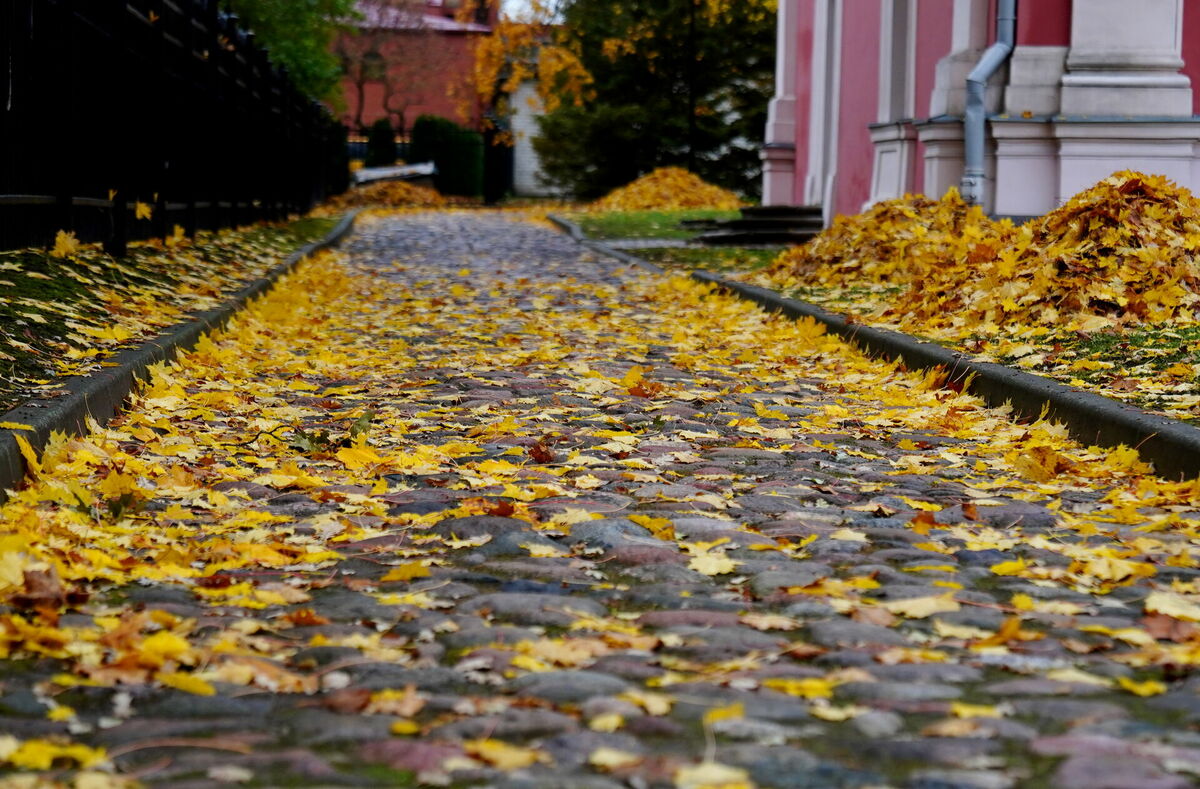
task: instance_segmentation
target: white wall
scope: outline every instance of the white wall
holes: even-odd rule
[[[513,115],[511,121],[514,146],[514,191],[516,195],[533,197],[558,196],[558,192],[543,183],[540,163],[531,141],[539,132],[537,117],[542,114],[533,83],[524,83],[512,97]]]

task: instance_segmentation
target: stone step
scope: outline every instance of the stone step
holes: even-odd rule
[[[742,246],[804,244],[819,233],[819,229],[806,230],[798,229],[722,230],[724,229],[702,233],[692,240],[706,245]]]

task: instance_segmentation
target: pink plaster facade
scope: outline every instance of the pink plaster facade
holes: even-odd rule
[[[816,0],[798,0],[797,5],[799,20],[795,37],[796,47],[796,57],[798,62],[811,62],[814,42],[813,19],[813,7]],[[811,114],[812,90],[811,81],[800,79],[798,73],[795,91],[795,101],[796,117],[799,122]],[[806,162],[809,155],[808,137],[809,129],[807,123],[797,122],[795,126],[795,162]],[[803,195],[804,183],[804,171],[797,166],[792,179],[792,195],[797,196]],[[801,202],[798,197],[792,202]]]
[[[938,62],[950,52],[952,37],[953,0],[927,0],[916,4],[916,41],[921,42],[915,54],[914,65],[914,119],[930,118],[931,102],[936,81],[936,69]],[[923,192],[925,187],[924,168],[918,166],[913,169],[911,192]],[[919,139],[915,145],[915,156],[918,161],[923,161],[926,147]]]
[[[879,44],[880,6],[876,3],[869,3],[852,14],[846,14],[843,19],[840,73],[845,92],[839,106],[837,153],[837,178],[833,192],[834,210],[838,213],[854,214],[861,210],[864,202],[862,195],[869,193],[872,173],[871,158],[861,154],[871,148],[869,125],[876,120],[875,102],[857,100],[856,96],[875,98],[879,83]]]
[[[938,194],[961,179],[966,75],[995,39],[997,0],[779,0],[781,26],[778,79],[781,87],[773,101],[764,192],[764,203],[821,205],[828,220],[838,213],[856,213],[873,202],[908,192]],[[1025,216],[1045,212],[1104,174],[1127,167],[1156,171],[1194,189],[1200,186],[1200,92],[1191,89],[1200,78],[1200,0],[1022,0],[1018,3],[1015,50],[988,86],[987,180],[983,204],[994,213]]]

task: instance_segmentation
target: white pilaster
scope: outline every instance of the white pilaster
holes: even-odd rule
[[[776,92],[768,107],[768,118],[762,159],[764,163],[763,205],[795,205],[796,84],[798,65],[799,0],[780,0],[777,13]]]
[[[870,197],[863,209],[881,201],[900,197],[913,190],[917,133],[911,121],[902,120],[897,122],[875,124],[871,126],[871,138],[873,145],[874,157]]]
[[[916,0],[880,0],[881,7],[879,85],[877,121],[883,123],[912,118],[914,114],[915,94]]]
[[[924,166],[924,194],[934,198],[940,198],[952,186],[956,187],[960,184],[964,168],[963,123],[958,120],[916,123],[917,137],[925,147]],[[993,142],[989,137],[985,162],[985,189],[982,198],[982,208],[991,213],[995,198],[995,179],[996,165]]]
[[[1183,65],[1181,54],[1184,0],[1075,0],[1072,7],[1071,47],[1067,60],[1068,73],[1062,79],[1062,113],[1067,116],[1107,116],[1190,117],[1192,113],[1192,95],[1189,78],[1179,72]]]
[[[930,115],[936,117],[944,115],[960,116],[965,112],[966,98],[966,78],[987,46],[990,17],[988,0],[954,0],[951,50],[949,54],[938,62],[935,73],[935,84],[931,98]],[[998,87],[989,87],[988,96],[989,111],[993,111],[998,107],[1000,91]]]
[[[912,123],[915,107],[916,0],[881,0],[880,60],[877,123],[871,126],[870,134],[873,146],[873,164],[870,196],[864,208],[880,201],[900,197],[913,190],[917,135]]]
[[[1009,60],[1009,78],[1004,95],[1004,113],[1016,118],[1026,114],[1034,116],[1050,116],[1059,114],[1061,107],[1061,82],[1066,70],[1067,46],[1038,46],[1018,45]]]
[[[1057,207],[1059,183],[1057,164],[1058,143],[1054,136],[1052,125],[1047,122],[993,119],[990,126],[996,145],[995,213],[1002,216],[1032,216],[1044,214]]]
[[[824,206],[827,225],[832,218],[832,201],[837,160],[840,101],[841,15],[843,4],[837,0],[816,0],[815,5],[811,89],[811,106],[809,114],[809,149],[803,199],[804,204]]]
[[[1196,146],[1200,143],[1200,121],[1190,120],[1147,122],[1132,120],[1127,122],[1059,122],[1054,124],[1059,146],[1059,170],[1058,199],[1062,202],[1117,170],[1130,169],[1165,176],[1188,188],[1195,189],[1199,186],[1193,179]]]

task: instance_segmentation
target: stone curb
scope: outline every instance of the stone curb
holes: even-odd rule
[[[697,281],[712,284],[774,312],[779,312],[793,318],[809,317],[823,324],[829,332],[849,341],[870,354],[900,360],[910,369],[944,368],[950,383],[959,384],[992,406],[1011,404],[1017,416],[1036,419],[1045,409],[1047,417],[1065,424],[1073,437],[1084,444],[1111,447],[1122,445],[1136,448],[1142,459],[1153,463],[1158,474],[1169,479],[1191,479],[1200,476],[1200,429],[1176,420],[1152,414],[1103,396],[999,364],[977,361],[965,354],[897,332],[865,326],[817,306],[785,297],[771,290],[725,279],[709,272],[695,271],[690,276]],[[628,262],[633,256],[585,238],[577,225],[552,215],[549,219],[592,250]],[[641,260],[644,265],[659,271],[663,270]]]
[[[314,252],[334,246],[349,233],[359,212],[355,211],[346,215],[325,238],[310,243],[288,256],[285,260],[232,296],[220,307],[197,314],[187,322],[179,324],[138,347],[122,351],[108,361],[114,364],[90,375],[68,378],[62,386],[68,394],[48,400],[32,400],[0,416],[0,420],[28,425],[33,431],[0,430],[0,502],[7,500],[7,491],[15,489],[25,477],[25,464],[14,435],[22,435],[37,452],[44,447],[53,430],[77,434],[82,432],[89,417],[104,425],[116,414],[125,399],[150,365],[173,358],[178,350],[192,348],[207,331],[221,327],[250,301],[266,292],[281,277]]]

